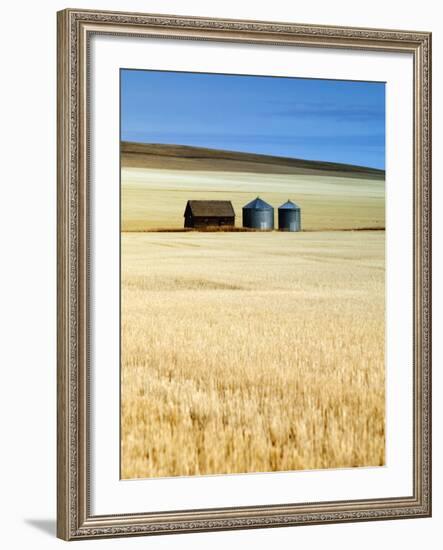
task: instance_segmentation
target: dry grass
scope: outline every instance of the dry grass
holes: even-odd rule
[[[302,211],[302,225],[305,230],[372,228],[385,228],[385,204],[384,181],[378,180],[327,175],[323,176],[314,175],[274,174],[206,171],[149,169],[122,167],[122,231],[150,231],[165,228],[172,229],[183,228],[184,221],[183,214],[187,200],[192,199],[231,200],[236,213],[236,226],[242,226],[242,207],[258,195],[276,208],[290,198],[301,205]]]
[[[134,233],[122,235],[122,478],[253,472],[383,465],[385,457],[384,302],[384,231],[318,233]],[[156,204],[166,204],[166,193]]]

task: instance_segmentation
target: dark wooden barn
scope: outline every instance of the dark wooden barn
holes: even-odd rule
[[[211,227],[234,226],[235,222],[235,213],[231,201],[217,200],[188,200],[184,214],[185,219],[184,224],[184,228],[200,228]]]

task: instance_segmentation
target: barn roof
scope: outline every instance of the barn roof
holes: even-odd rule
[[[186,206],[185,215],[189,208],[192,215],[196,217],[233,217],[235,214],[231,201],[217,200],[189,200]]]
[[[258,197],[252,201],[244,206],[243,209],[264,210],[273,210],[273,207]]]
[[[294,203],[290,200],[288,198],[288,201],[280,206],[278,209],[281,210],[300,210],[300,206]]]

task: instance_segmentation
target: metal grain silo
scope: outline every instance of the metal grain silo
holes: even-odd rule
[[[262,230],[274,230],[274,208],[270,205],[258,197],[257,198],[243,207],[243,227],[244,227]]]
[[[300,207],[296,204],[289,200],[287,202],[281,205],[278,209],[278,224],[279,230],[284,231],[289,231],[294,232],[301,231],[301,211]]]

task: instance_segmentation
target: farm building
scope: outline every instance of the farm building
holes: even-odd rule
[[[262,230],[274,230],[274,208],[270,205],[258,197],[243,207],[243,227],[244,227]]]
[[[278,208],[278,226],[279,230],[284,231],[290,231],[292,232],[301,231],[301,211],[300,207],[296,204],[289,200]]]
[[[235,226],[235,213],[231,201],[215,200],[188,200],[184,214],[185,219],[184,224],[184,228],[201,228],[210,227]]]

